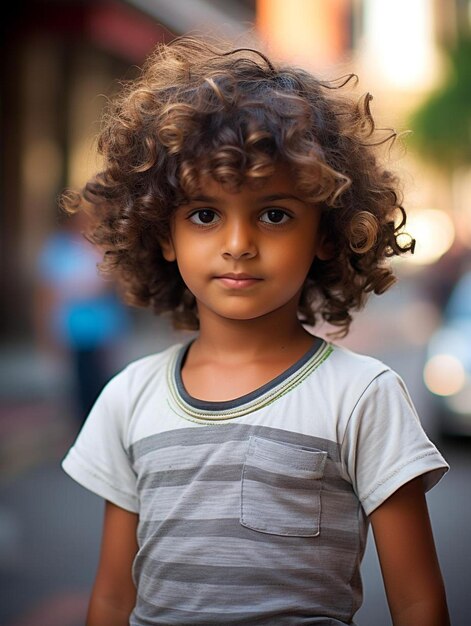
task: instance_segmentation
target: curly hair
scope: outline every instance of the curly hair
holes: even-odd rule
[[[313,260],[299,302],[299,318],[311,326],[320,318],[339,328],[340,337],[348,333],[352,311],[362,308],[370,291],[380,295],[396,281],[387,258],[413,250],[414,241],[410,239],[401,245],[399,235],[407,219],[401,204],[398,178],[382,166],[377,149],[397,136],[393,131],[381,136],[370,111],[370,93],[356,100],[339,93],[346,85],[357,78],[353,74],[333,82],[320,80],[305,70],[283,64],[275,64],[259,51],[246,48],[233,49],[210,45],[193,37],[181,37],[166,45],[158,45],[135,80],[122,83],[122,90],[109,104],[98,139],[98,149],[103,157],[103,168],[79,193],[65,192],[61,204],[70,212],[88,206],[96,220],[89,238],[105,252],[101,270],[117,275],[124,285],[127,303],[152,307],[155,313],[171,312],[176,327],[198,329],[196,302],[181,278],[176,263],[165,262],[159,242],[169,237],[173,211],[199,188],[201,177],[209,175],[231,191],[271,176],[277,163],[287,163],[296,173],[296,188],[306,202],[318,204],[322,210],[321,223],[334,250],[331,260]]]

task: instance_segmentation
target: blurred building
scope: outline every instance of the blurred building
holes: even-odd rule
[[[57,195],[67,186],[81,186],[97,165],[92,146],[101,109],[120,79],[131,78],[154,44],[187,32],[220,34],[243,43],[258,35],[273,53],[330,76],[356,70],[360,77],[360,93],[371,90],[379,99],[375,113],[401,128],[403,117],[439,81],[443,70],[439,47],[456,36],[460,24],[469,23],[469,0],[302,0],[86,0],[25,0],[8,5],[12,13],[2,21],[4,50],[1,60],[1,119],[0,238],[1,288],[0,331],[2,341],[29,337],[31,330],[31,297],[35,260],[40,244],[57,223]],[[437,176],[425,184],[425,173],[415,161],[406,160],[403,165],[415,182],[407,191],[413,208],[433,209],[448,215],[453,209],[449,189]]]
[[[93,144],[101,109],[120,79],[132,78],[136,69],[157,42],[165,42],[188,30],[206,29],[210,25],[222,35],[237,36],[253,20],[254,2],[223,2],[152,0],[24,0],[9,4],[9,16],[2,20],[3,50],[1,57],[1,105],[0,250],[1,280],[0,336],[2,342],[27,341],[32,335],[31,307],[36,258],[42,242],[57,225],[57,195],[67,186],[81,187],[97,165]]]
[[[409,215],[408,230],[417,240],[415,256],[399,262],[405,271],[418,272],[447,256],[447,262],[439,266],[446,273],[458,264],[471,253],[471,159],[454,166],[443,156],[434,161],[413,149],[413,135],[418,129],[413,126],[410,115],[456,78],[447,53],[458,39],[464,37],[471,41],[471,2],[467,0],[396,0],[392,3],[381,0],[291,0],[257,0],[257,26],[261,37],[275,53],[300,64],[328,78],[339,77],[353,71],[359,78],[356,94],[373,93],[371,109],[379,128],[396,128],[398,139],[387,156],[392,159],[392,166],[403,180],[405,201]],[[470,145],[469,131],[471,120],[471,66],[462,70],[466,83],[461,103],[454,108],[461,113],[467,106],[467,118],[460,121]],[[447,111],[448,115],[438,116],[456,126],[455,114]],[[442,276],[442,282],[452,281],[456,274],[453,269],[448,276]],[[460,143],[467,142],[464,135]]]

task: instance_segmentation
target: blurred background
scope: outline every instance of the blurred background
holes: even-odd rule
[[[404,180],[405,205],[410,215],[406,230],[417,238],[416,255],[394,263],[400,282],[382,297],[373,297],[342,344],[384,360],[404,377],[428,434],[448,459],[452,471],[427,495],[454,626],[469,624],[471,427],[471,0],[188,0],[26,0],[9,4],[10,16],[2,19],[3,50],[1,64],[0,294],[0,623],[5,626],[82,626],[98,556],[103,503],[70,480],[60,469],[60,461],[75,437],[98,386],[129,361],[188,338],[148,312],[122,307],[116,288],[96,275],[96,256],[80,235],[83,224],[61,219],[56,196],[67,187],[80,187],[99,165],[94,149],[101,111],[121,80],[132,78],[153,46],[185,33],[221,35],[245,46],[262,41],[270,53],[305,67],[328,79],[354,71],[359,76],[356,94],[373,93],[372,111],[380,126],[393,127],[401,134],[390,152],[391,166]],[[378,563],[370,540],[363,567],[365,602],[357,617],[358,626],[386,626],[390,623]]]

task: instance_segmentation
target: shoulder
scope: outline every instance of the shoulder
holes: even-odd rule
[[[102,432],[104,438],[113,424],[116,431],[125,444],[129,443],[129,429],[134,422],[138,421],[143,411],[143,407],[151,406],[154,413],[156,398],[165,397],[165,387],[167,383],[167,367],[170,361],[178,355],[182,346],[180,344],[176,344],[161,352],[143,357],[131,362],[113,377],[107,383],[96,401],[84,425],[84,431]]]
[[[175,359],[178,355],[184,344],[175,344],[162,351],[141,357],[127,364],[113,379],[121,383],[126,379],[132,381],[137,381],[164,374],[167,370],[169,363]]]
[[[183,344],[179,343],[171,345],[171,346],[159,352],[150,354],[139,358],[128,363],[121,373],[130,376],[138,376],[143,373],[148,372],[155,372],[165,368],[170,361],[179,353],[183,346]]]
[[[329,359],[331,371],[329,375],[333,381],[331,397],[336,409],[335,416],[341,448],[341,456],[346,478],[352,483],[365,511],[368,515],[400,487],[417,476],[424,476],[424,486],[427,491],[438,481],[449,467],[425,431],[405,383],[398,373],[378,359],[356,353],[344,348],[335,346]]]
[[[352,416],[359,406],[370,406],[372,391],[378,386],[382,389],[384,384],[388,386],[391,380],[393,388],[395,375],[390,367],[377,358],[358,353],[336,344],[325,342],[313,360],[316,367],[311,369],[311,373],[306,379],[306,384],[298,386],[298,396],[308,409],[315,403],[318,417],[316,423],[322,426],[323,436],[334,441],[342,442]]]
[[[155,387],[156,383],[166,380],[169,364],[176,359],[182,348],[182,344],[175,344],[160,352],[148,355],[137,359],[131,362],[127,365],[111,379],[104,389],[103,394],[107,396],[112,396],[116,395],[122,398],[126,396],[127,402],[140,395],[148,386]]]
[[[376,367],[377,368],[387,368],[388,366],[379,359],[363,353],[357,352],[344,346],[331,342],[327,342],[327,344],[331,349],[333,354],[334,354],[338,364],[355,365],[363,369]]]
[[[330,353],[322,368],[322,373],[325,378],[331,380],[335,385],[337,389],[349,390],[355,395],[361,395],[363,391],[367,389],[369,385],[379,377],[384,378],[380,375],[387,373],[394,377],[394,373],[389,366],[377,358],[356,352],[345,347],[331,343],[327,343],[327,347]]]
[[[363,419],[366,413],[372,413],[371,418],[385,410],[393,414],[399,411],[405,411],[416,418],[417,414],[407,386],[402,377],[393,369],[378,358],[358,353],[341,346],[330,344],[332,351],[325,374],[334,382],[338,393],[344,400],[344,407],[348,409],[348,417],[363,415]]]

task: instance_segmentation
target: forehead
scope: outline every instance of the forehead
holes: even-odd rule
[[[199,193],[216,197],[229,195],[244,194],[257,196],[262,195],[296,195],[296,178],[291,167],[286,164],[275,164],[274,171],[271,176],[258,179],[246,177],[240,185],[232,185],[229,180],[227,184],[216,180],[211,174],[205,174],[200,177],[199,182]]]

